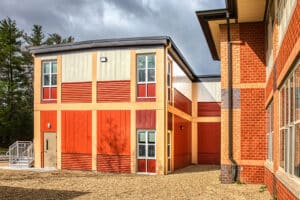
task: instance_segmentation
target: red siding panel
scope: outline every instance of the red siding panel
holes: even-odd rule
[[[156,171],[156,160],[154,159],[148,159],[150,160],[142,159],[138,159],[137,163],[138,169],[137,168],[138,172],[140,172],[155,173]],[[147,165],[146,167],[146,163],[147,161]],[[147,167],[147,172],[146,170]]]
[[[126,80],[122,81],[101,81],[97,82],[97,102],[130,102],[130,80]]]
[[[97,170],[103,172],[110,172],[125,173],[129,173],[131,172],[130,161],[130,155],[103,155],[98,154],[97,157]]]
[[[198,163],[201,164],[220,164],[220,153],[221,137],[220,135],[221,131],[221,127],[219,122],[213,123],[215,122],[211,122],[209,123],[198,123]]]
[[[180,92],[176,89],[174,87],[174,107],[175,107],[184,112],[191,115],[192,111],[192,101],[186,97]]]
[[[149,159],[151,160],[147,160],[147,172],[150,173],[155,173],[156,171],[156,160],[155,160]]]
[[[98,111],[97,124],[97,170],[105,172],[116,172],[129,173],[131,172],[130,159],[130,110],[116,110],[113,111],[107,110],[103,111]]]
[[[50,87],[52,88],[46,87],[44,87],[42,93],[43,97],[42,95],[42,102],[45,103],[50,102],[48,103],[56,102],[57,96],[57,88],[55,87]],[[51,92],[51,96],[50,98],[50,94]]]
[[[91,134],[92,124],[92,116],[91,111],[62,111],[62,153],[68,153],[75,154],[73,153],[87,154],[91,154],[92,150]]]
[[[146,84],[138,84],[137,87],[137,101],[140,102],[151,102],[156,100],[156,84],[154,83],[152,83],[147,85],[147,92],[146,89]]]
[[[138,163],[137,164],[138,168],[138,172],[146,172],[146,159],[138,159]]]
[[[204,116],[220,116],[221,114],[221,110],[220,103],[218,102],[198,102],[198,115],[199,117]]]
[[[92,155],[90,154],[71,153],[70,153],[62,153],[62,169],[79,170],[92,170]]]
[[[136,113],[136,128],[139,129],[156,129],[156,111],[154,110],[137,110]]]
[[[147,87],[148,91],[148,97],[155,97],[156,95],[156,84],[154,83],[149,84],[147,85],[148,89]]]
[[[112,111],[108,110],[106,111],[98,111],[97,124],[97,153],[107,155],[130,155],[130,110],[122,110]]]
[[[57,112],[55,111],[41,111],[40,114],[40,127],[41,149],[41,164],[43,168],[44,160],[44,132],[52,132],[56,133],[57,131]],[[48,123],[50,123],[51,127],[49,129],[48,127]]]
[[[92,102],[92,83],[90,82],[79,82],[75,83],[62,83],[62,89],[61,87],[62,93],[61,101],[64,103],[88,103]]]
[[[174,116],[174,170],[179,169],[188,166],[191,162],[191,122],[190,122],[179,117],[175,115]]]

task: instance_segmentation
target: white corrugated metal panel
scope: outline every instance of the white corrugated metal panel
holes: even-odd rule
[[[106,51],[102,51],[98,52],[97,59],[97,80],[99,81],[114,80],[130,80],[130,50],[108,50]],[[100,57],[104,57],[108,58],[106,62],[100,62]]]
[[[218,80],[218,82],[201,82],[197,83],[197,101],[200,102],[220,102],[221,100],[221,84]]]
[[[92,54],[90,53],[73,53],[69,54],[66,54],[62,55],[62,82],[81,82],[92,81]]]
[[[179,91],[184,95],[191,100],[192,100],[192,83],[190,79],[188,77],[184,72],[172,58],[173,67],[173,88],[177,89]],[[171,57],[169,57],[170,58],[171,60]]]

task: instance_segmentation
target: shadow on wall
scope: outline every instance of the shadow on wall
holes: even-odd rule
[[[60,190],[38,189],[28,188],[14,187],[4,186],[0,186],[1,199],[65,199],[63,200],[69,199],[73,199],[80,196],[87,194],[89,193],[87,192],[72,191]]]

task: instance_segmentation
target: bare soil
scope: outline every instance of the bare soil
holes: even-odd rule
[[[237,200],[259,200],[272,199],[267,191],[260,191],[263,187],[262,185],[242,184],[220,184],[219,177],[220,171],[218,166],[202,166],[194,165],[178,171],[173,174],[165,176],[138,175],[134,174],[116,174],[78,171],[65,171],[39,172],[6,170],[0,170],[0,199],[71,199],[198,199],[211,200],[216,199]]]

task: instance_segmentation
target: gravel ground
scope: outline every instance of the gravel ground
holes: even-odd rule
[[[178,171],[173,174],[165,176],[152,176],[129,174],[115,174],[77,171],[62,171],[40,172],[0,170],[0,199],[94,199],[203,199],[207,200],[220,199],[233,200],[237,199],[241,200],[272,199],[267,191],[260,192],[262,185],[234,184],[220,184],[218,179],[220,172],[219,167],[215,166],[200,166],[194,165]]]

